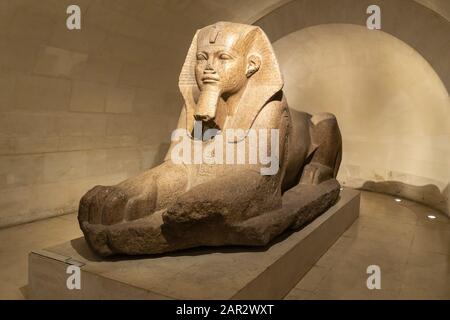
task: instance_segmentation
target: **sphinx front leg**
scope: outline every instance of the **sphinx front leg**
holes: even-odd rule
[[[163,231],[175,238],[178,236],[194,242],[198,245],[219,245],[236,243],[235,239],[229,238],[234,235],[230,231],[236,224],[273,209],[281,207],[281,196],[276,176],[263,176],[258,172],[250,170],[241,170],[233,174],[229,174],[217,178],[209,182],[198,185],[179,197],[175,203],[169,207],[162,217],[164,222]]]
[[[191,246],[189,242],[182,239],[174,239],[163,232],[162,227],[163,222],[161,217],[162,211],[158,211],[150,216],[136,220],[110,226],[100,225],[85,225],[86,230],[85,235],[88,242],[92,249],[98,254],[104,257],[119,254],[129,255],[156,254],[183,249]]]
[[[114,186],[96,186],[85,194],[80,201],[78,218],[80,223],[85,222],[92,224],[112,225],[126,221],[130,221],[145,217],[162,207],[175,200],[176,196],[185,190],[187,183],[187,173],[185,167],[180,165],[175,165],[170,162],[166,162],[156,167],[124,181]]]
[[[159,166],[127,180],[114,186],[96,186],[84,195],[80,201],[78,217],[79,223],[87,241],[93,250],[104,256],[110,255],[116,252],[111,246],[111,230],[118,232],[130,231],[131,229],[116,227],[125,225],[151,216],[157,211],[175,201],[178,195],[184,192],[188,180],[184,166],[179,166],[166,162]]]
[[[342,140],[337,121],[334,115],[327,113],[322,113],[313,116],[311,119],[310,130],[312,149],[312,156],[304,168],[301,176],[300,183],[303,184],[312,184],[316,185],[322,182],[336,177],[340,165],[342,153]]]
[[[113,225],[85,225],[86,238],[93,249],[102,256],[108,256],[114,254],[155,254],[205,245],[242,244],[242,236],[234,230],[235,226],[253,216],[258,215],[281,206],[281,199],[272,178],[253,171],[241,171],[235,174],[219,177],[212,181],[201,184],[178,196],[176,200],[165,209],[158,210],[150,216]]]

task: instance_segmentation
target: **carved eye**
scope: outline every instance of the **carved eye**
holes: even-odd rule
[[[198,53],[196,57],[197,57],[197,60],[207,60],[207,56],[203,53]]]
[[[232,56],[226,53],[221,53],[219,57],[220,59],[225,60],[229,60],[233,59]]]

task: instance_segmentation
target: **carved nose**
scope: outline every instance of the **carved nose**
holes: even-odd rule
[[[210,68],[207,67],[204,71],[204,74],[215,74],[216,72],[214,69]]]
[[[212,61],[210,60],[208,60],[206,66],[205,71],[204,69],[205,74],[207,72],[214,72],[215,74],[215,71],[213,67],[212,66]]]

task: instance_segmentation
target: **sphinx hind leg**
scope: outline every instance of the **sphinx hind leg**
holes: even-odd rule
[[[306,166],[305,166],[301,176],[300,183],[305,184],[318,184],[329,179],[335,178],[337,174],[340,165],[342,153],[342,139],[336,117],[332,114],[328,113],[320,113],[312,117],[310,121],[310,130],[312,150],[310,160]]]

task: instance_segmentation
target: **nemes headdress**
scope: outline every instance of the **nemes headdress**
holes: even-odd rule
[[[199,90],[195,77],[195,68],[197,61],[196,56],[198,48],[215,45],[219,45],[229,47],[233,47],[235,51],[249,56],[254,55],[260,56],[261,64],[258,71],[251,76],[230,123],[226,128],[235,129],[243,129],[246,133],[251,128],[256,117],[272,96],[282,89],[283,83],[281,72],[270,42],[266,35],[259,27],[229,22],[219,22],[197,31],[192,41],[184,64],[179,79],[179,87],[185,102],[184,111],[186,128],[190,133],[194,124],[194,115],[196,100],[198,96]]]

